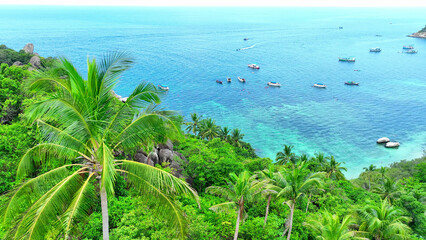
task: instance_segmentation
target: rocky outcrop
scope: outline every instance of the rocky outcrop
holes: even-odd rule
[[[39,56],[34,56],[29,60],[31,61],[29,61],[32,66],[36,68],[40,68],[41,64],[41,60]]]
[[[174,160],[173,157],[173,152],[171,150],[167,149],[160,149],[158,155],[160,162],[160,163],[167,162],[172,162]]]
[[[25,53],[32,54],[33,54],[34,50],[34,45],[31,43],[29,43],[25,45],[23,49]]]
[[[158,148],[163,149],[168,149],[172,151],[173,151],[173,144],[169,138],[165,144],[160,144],[159,143]]]
[[[386,137],[381,137],[383,138],[379,138],[377,141],[377,143],[381,144],[379,143],[385,143],[390,142],[390,139]]]
[[[122,102],[123,102],[123,103],[127,101],[128,97],[123,97],[117,94],[116,94],[114,90],[111,90],[112,94],[118,99]]]
[[[13,66],[22,66],[25,65],[21,62],[19,61],[17,61],[13,63]]]
[[[423,29],[416,33],[414,33],[410,35],[407,36],[417,38],[422,38],[426,39],[426,25]]]
[[[385,146],[387,148],[396,148],[400,146],[400,143],[398,142],[387,142]]]

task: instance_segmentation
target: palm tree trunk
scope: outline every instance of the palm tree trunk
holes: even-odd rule
[[[289,204],[290,210],[289,225],[287,240],[289,240],[291,235],[292,228],[293,218],[294,209],[295,203],[290,204],[292,205]],[[285,235],[286,231],[283,233],[283,237]]]
[[[311,192],[310,195],[309,194],[307,205],[305,213],[306,212],[307,214],[309,203],[310,203],[310,199],[312,194]]]
[[[101,200],[102,218],[103,239],[104,240],[109,240],[109,220],[108,213],[107,194],[105,188],[106,187],[101,187],[100,194]]]
[[[244,208],[244,204],[243,197],[242,197],[239,204],[240,205],[239,209],[236,223],[236,227],[234,235],[234,240],[237,240],[238,238],[239,227],[240,221],[242,217],[242,215]]]
[[[264,228],[266,225],[269,211],[269,208],[271,200],[272,195],[269,195],[267,204],[266,209],[264,224]]]

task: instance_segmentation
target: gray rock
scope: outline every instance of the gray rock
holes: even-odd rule
[[[23,63],[19,61],[17,61],[13,63],[13,66],[23,66]]]
[[[146,161],[151,162],[152,162],[153,166],[156,164],[159,164],[159,158],[156,152],[151,152],[148,156],[148,160]]]
[[[185,157],[186,156],[182,156],[184,155],[179,152],[175,151],[173,152],[174,154],[175,155],[181,159],[182,159],[187,165],[188,161]]]
[[[398,148],[400,145],[400,143],[398,142],[387,142],[385,146],[387,148]]]
[[[173,144],[171,140],[169,138],[165,144],[160,144],[157,146],[161,149],[168,149],[172,151],[173,151]]]
[[[173,152],[171,150],[167,149],[160,149],[158,156],[160,161],[160,163],[165,162],[171,162],[173,159]]]
[[[36,56],[34,56],[30,59],[29,63],[30,62],[33,67],[38,68],[41,66],[41,62],[40,57]]]
[[[170,165],[170,167],[172,171],[171,171],[174,176],[179,178],[183,178],[184,177],[182,173],[183,171],[183,169],[182,169],[180,164],[176,161],[172,161]]]
[[[141,150],[140,150],[138,151],[137,151],[133,159],[138,162],[143,163],[147,163],[147,157],[145,153]]]
[[[23,49],[24,51],[25,52],[31,54],[33,54],[34,49],[34,45],[31,43],[29,43],[25,45]]]
[[[386,137],[381,137],[383,138],[380,138],[375,142],[380,143],[385,143],[390,142],[390,139]]]

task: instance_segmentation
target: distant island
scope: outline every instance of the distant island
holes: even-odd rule
[[[416,33],[414,33],[410,35],[408,35],[409,37],[422,38],[426,38],[426,25],[424,28]]]

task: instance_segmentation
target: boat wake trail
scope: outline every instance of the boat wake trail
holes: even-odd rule
[[[255,44],[249,47],[236,49],[236,51],[240,51],[250,49],[255,47],[257,45]]]

